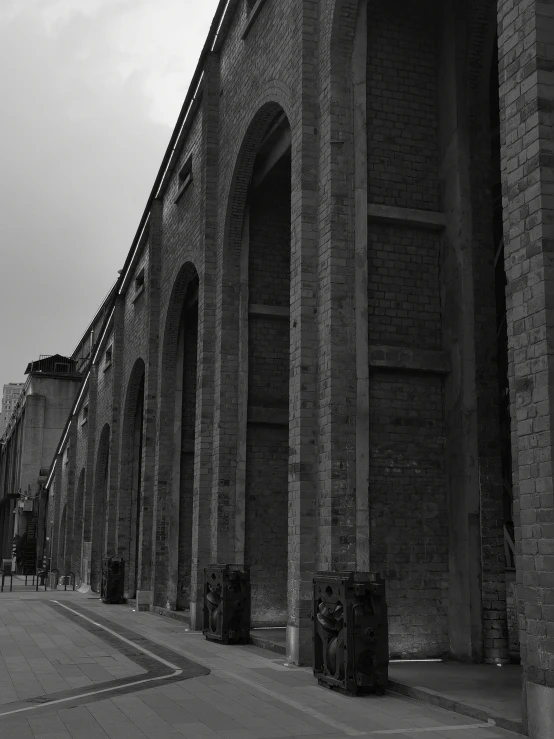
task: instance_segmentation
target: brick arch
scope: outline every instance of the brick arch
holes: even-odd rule
[[[262,141],[271,123],[279,113],[284,113],[291,126],[291,118],[281,101],[274,100],[271,94],[253,116],[243,132],[240,147],[236,155],[235,164],[230,184],[228,197],[224,239],[225,251],[229,258],[227,267],[230,272],[227,279],[238,279],[238,274],[242,244],[242,233],[244,213],[255,160]]]
[[[174,584],[170,577],[170,563],[172,554],[170,544],[172,505],[174,449],[175,400],[174,396],[175,378],[178,358],[179,330],[188,289],[196,279],[200,283],[200,276],[194,264],[188,260],[180,269],[174,282],[165,318],[162,343],[161,367],[159,385],[159,400],[160,416],[158,440],[158,453],[157,492],[155,523],[155,541],[153,557],[154,583],[154,604],[165,606],[168,601],[173,608],[175,605]]]
[[[143,358],[137,358],[129,375],[125,397],[123,416],[121,446],[121,462],[118,492],[117,517],[117,556],[125,559],[125,590],[130,593],[136,589],[135,574],[135,556],[134,545],[136,541],[137,510],[140,505],[140,499],[141,491],[133,489],[136,483],[135,476],[135,431],[137,424],[137,414],[141,407],[144,412],[144,398],[145,364]],[[142,466],[142,459],[137,462]]]
[[[215,401],[214,428],[216,430],[211,512],[212,523],[210,544],[212,555],[230,561],[242,562],[245,547],[241,540],[244,535],[244,528],[239,522],[243,520],[237,488],[236,451],[228,449],[227,440],[220,447],[218,439],[237,439],[239,424],[237,405],[231,398],[239,389],[238,352],[240,336],[239,314],[241,283],[240,267],[241,263],[243,222],[255,160],[263,139],[275,117],[280,113],[284,113],[292,129],[292,109],[288,87],[272,81],[257,99],[255,108],[250,108],[239,126],[238,145],[231,158],[231,175],[224,187],[226,210],[222,238],[223,244],[222,265],[219,278],[222,305],[216,327],[216,354],[224,357],[216,370],[215,387],[219,395]],[[291,147],[295,148],[294,128]],[[232,353],[224,347],[233,347]]]
[[[288,371],[283,382],[282,373],[270,374],[269,365],[275,370],[284,363],[289,367],[290,331],[288,320],[283,328],[270,319],[267,335],[273,332],[274,344],[270,351],[273,362],[268,362],[263,336],[263,318],[250,315],[245,301],[252,299],[252,289],[256,282],[254,303],[288,306],[290,301],[291,199],[291,182],[290,161],[281,160],[257,189],[250,188],[256,160],[265,137],[277,117],[282,116],[292,135],[291,147],[293,160],[298,140],[295,136],[292,111],[285,98],[273,89],[257,100],[259,107],[244,119],[230,182],[225,223],[222,328],[219,339],[237,350],[221,367],[221,396],[214,422],[222,437],[233,439],[234,448],[216,458],[215,465],[212,517],[217,523],[212,529],[212,551],[251,566],[253,619],[261,623],[283,623],[286,619],[286,601],[288,497],[287,473],[289,446],[289,432],[287,423],[276,429],[251,419],[247,424],[247,408],[254,398],[260,399],[260,388],[264,381],[274,392],[269,404],[283,401],[282,411],[289,407]],[[279,272],[271,298],[267,294],[268,281],[260,255],[265,231],[268,243],[274,243],[274,256],[280,252],[272,266]],[[271,480],[260,485],[260,470],[272,470]],[[276,380],[278,387],[284,387],[282,399],[269,380]],[[233,388],[233,406],[229,401],[229,388]],[[264,223],[274,223],[271,235]],[[255,354],[257,370],[253,372],[252,358]],[[279,294],[278,284],[283,286],[284,294]],[[252,270],[253,252],[257,266]],[[257,375],[255,383],[245,381]],[[287,251],[280,250],[287,241]],[[251,216],[246,220],[247,208]]]
[[[234,139],[237,143],[229,158],[234,165],[229,168],[230,174],[222,184],[224,195],[222,201],[227,204],[227,215],[224,225],[223,243],[227,245],[228,227],[230,216],[229,209],[235,190],[237,178],[244,167],[246,150],[253,145],[252,135],[261,124],[261,137],[258,141],[258,145],[267,129],[260,120],[268,106],[276,106],[276,110],[281,109],[286,115],[290,125],[294,128],[295,120],[292,102],[293,96],[287,85],[277,80],[272,80],[263,89],[252,105],[244,111],[242,118],[236,122],[237,135]],[[224,260],[227,256],[229,251],[227,248],[224,253]]]
[[[106,423],[101,432],[98,445],[93,491],[92,508],[92,536],[91,559],[91,588],[96,591],[100,590],[102,559],[104,555],[105,519],[106,514],[107,494],[109,482],[110,431],[110,425]]]

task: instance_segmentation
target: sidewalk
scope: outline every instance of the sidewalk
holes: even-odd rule
[[[243,739],[379,737],[422,739],[514,739],[517,735],[467,717],[391,693],[383,697],[347,697],[318,686],[310,669],[286,667],[282,656],[253,646],[223,646],[206,641],[201,634],[189,631],[185,624],[147,612],[135,612],[128,606],[105,606],[96,596],[61,591],[23,592],[19,587],[13,592],[0,594],[0,732],[0,739]]]

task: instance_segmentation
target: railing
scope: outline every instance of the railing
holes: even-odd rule
[[[61,374],[68,374],[76,372],[76,361],[67,357],[67,360],[58,358],[58,355],[39,355],[39,359],[36,361],[30,362],[28,368],[29,373],[38,372]]]

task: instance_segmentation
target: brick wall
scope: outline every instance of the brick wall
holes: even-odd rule
[[[368,6],[368,55],[367,78],[368,132],[368,194],[371,202],[437,211],[439,195],[437,184],[438,145],[437,94],[437,9],[435,3],[426,1],[414,3],[409,0],[397,0],[391,4],[380,0],[370,0]]]
[[[448,531],[443,382],[440,375],[412,372],[401,367],[371,372],[369,382],[369,488],[370,558],[371,567],[387,577],[391,652],[405,656],[436,656],[448,652]],[[439,210],[438,165],[438,57],[437,14],[433,3],[368,2],[367,87],[368,202],[398,208]],[[373,346],[403,347],[408,350],[439,350],[442,346],[441,270],[441,236],[430,229],[370,222],[368,237],[368,338],[370,354]]]
[[[245,562],[249,565],[252,587],[252,621],[258,625],[285,625],[287,616],[287,516],[288,500],[287,491],[288,471],[288,427],[277,428],[257,425],[249,428],[247,443]]]
[[[517,3],[500,0],[498,7],[501,162],[504,223],[509,371],[512,430],[512,446],[518,611],[522,660],[531,736],[547,736],[552,726],[554,668],[552,635],[554,624],[554,499],[552,473],[552,314],[551,310],[552,260],[551,256],[554,164],[552,158],[552,113],[554,102],[552,83],[554,27],[551,4],[527,0]]]
[[[375,569],[386,575],[391,652],[405,656],[440,656],[448,651],[448,529],[445,493],[443,395],[442,378],[385,372],[375,372],[370,387],[371,439],[370,452],[370,482],[371,560]]]
[[[442,343],[440,272],[441,239],[439,235],[406,227],[397,228],[372,224],[368,246],[368,268],[369,340],[370,344],[403,345],[415,345],[427,349],[438,349]]]
[[[272,427],[250,420],[247,431],[246,452],[245,515],[245,561],[251,570],[252,594],[252,619],[258,623],[283,625],[286,621],[288,495],[288,424]],[[286,155],[275,170],[252,194],[250,205],[249,256],[248,284],[250,305],[288,306],[290,301],[290,160]],[[290,336],[288,317],[266,317],[250,314],[248,342],[248,406],[267,409],[267,421],[271,420],[271,409],[278,408],[288,413]]]
[[[360,254],[354,254],[352,186],[356,151],[353,145],[351,58],[357,4],[327,0],[268,0],[247,35],[245,3],[241,1],[207,60],[201,100],[183,135],[166,187],[152,207],[149,243],[134,270],[146,269],[146,293],[135,301],[129,289],[114,334],[121,355],[110,371],[100,361],[91,390],[94,422],[80,435],[77,468],[86,468],[86,497],[89,514],[102,430],[119,422],[119,406],[127,396],[136,361],[145,361],[145,476],[146,502],[144,588],[152,588],[156,605],[198,605],[202,566],[208,558],[251,565],[254,620],[273,623],[288,621],[293,660],[309,660],[311,580],[316,563],[335,568],[366,565],[387,575],[393,652],[413,656],[438,655],[448,650],[448,522],[444,438],[452,438],[445,422],[445,307],[442,302],[444,237],[431,228],[369,222],[366,265],[369,281],[353,316]],[[439,14],[434,3],[370,0],[367,42],[367,193],[372,204],[439,212],[444,205],[438,164],[442,117],[439,112]],[[497,550],[494,424],[483,421],[473,432],[485,483],[482,550],[486,553],[484,591],[491,616],[488,637],[494,639],[494,615],[502,610]],[[250,187],[256,153],[276,113],[285,111],[292,131],[290,167],[282,163],[258,190]],[[198,335],[186,335],[181,451],[174,437],[179,325],[187,284],[199,276]],[[356,352],[386,345],[413,354],[429,349],[442,367],[356,366]],[[246,205],[250,213],[247,306],[290,306],[290,318],[249,315],[247,347],[241,345],[243,223]],[[483,418],[496,411],[488,400],[492,363],[488,353],[477,367],[478,388],[469,400]],[[485,291],[490,279],[484,220],[477,214],[474,238],[483,249],[473,274],[478,291]],[[465,326],[474,330],[470,309],[477,308],[475,349],[490,336],[488,301],[463,304]],[[362,453],[370,460],[369,491],[357,466],[357,423],[367,410],[370,437]],[[121,464],[112,455],[109,505],[113,505],[125,444],[123,427],[113,433],[112,452],[122,450]],[[251,417],[241,449],[240,408],[268,409],[267,423]],[[193,154],[193,182],[177,202],[179,168]],[[356,397],[362,379],[369,385],[368,409]],[[244,369],[248,369],[247,399],[238,393]],[[268,414],[290,409],[290,425]],[[484,185],[479,178],[471,184],[478,202]],[[183,451],[178,478],[173,480],[175,456]]]

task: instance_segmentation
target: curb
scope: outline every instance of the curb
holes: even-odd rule
[[[250,633],[249,643],[260,648],[268,650],[281,655],[286,656],[286,646],[278,644],[266,638],[257,635],[253,635]]]
[[[522,722],[506,718],[485,710],[479,707],[469,703],[463,703],[426,688],[410,686],[393,680],[389,680],[387,691],[404,695],[429,704],[483,721],[490,721],[500,728],[511,731],[517,734],[523,734],[523,724]]]

